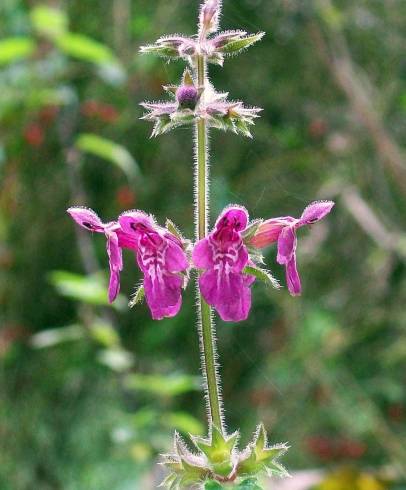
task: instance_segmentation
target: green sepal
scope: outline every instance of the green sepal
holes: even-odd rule
[[[219,52],[214,51],[211,55],[207,57],[207,62],[211,63],[216,65],[223,66],[224,62],[224,56]]]
[[[179,229],[170,219],[166,219],[166,221],[165,226],[168,231],[182,242],[185,241],[185,240],[182,234]]]
[[[182,463],[180,457],[177,455],[167,454],[163,454],[165,455],[161,455],[162,460],[159,464],[163,465],[175,473],[180,473],[183,469]]]
[[[146,45],[148,46],[143,46],[141,49],[141,53],[144,54],[152,54],[168,59],[177,59],[181,58],[178,49],[169,46],[151,45]]]
[[[194,86],[194,81],[191,73],[189,69],[185,69],[182,79],[182,84],[188,86]]]
[[[228,476],[233,469],[232,454],[235,448],[239,438],[239,432],[237,431],[230,435],[224,435],[220,429],[213,425],[212,424],[210,438],[206,439],[194,437],[192,439],[195,445],[207,458],[213,469],[213,472],[221,476]]]
[[[225,487],[218,482],[214,480],[210,480],[206,482],[204,486],[204,490],[221,490],[225,488]]]
[[[253,247],[248,244],[246,244],[250,259],[256,264],[264,264],[264,257],[262,252],[260,249]]]
[[[172,96],[175,96],[177,91],[179,87],[176,85],[164,85],[163,88],[166,92]]]
[[[179,433],[175,432],[175,448],[176,452],[180,459],[182,466],[182,474],[188,475],[194,481],[199,481],[203,479],[207,476],[209,472],[209,468],[207,466],[207,461],[204,456],[196,455],[192,454],[186,446]]]
[[[272,446],[268,446],[267,436],[266,431],[262,423],[258,427],[253,442],[249,444],[245,450],[238,466],[238,475],[245,475],[243,474],[252,475],[265,471],[270,476],[289,476],[287,470],[277,461],[281,456],[286,453],[289,448],[286,444],[279,444]]]
[[[228,116],[211,116],[209,120],[210,126],[225,131],[231,131],[235,132],[235,127],[232,119]]]
[[[261,281],[267,286],[272,287],[276,289],[280,289],[280,284],[278,280],[268,271],[264,269],[258,267],[250,266],[246,266],[242,273],[254,276]]]
[[[165,489],[171,490],[175,489],[178,477],[179,476],[174,473],[170,473],[161,483],[158,487],[167,488]]]
[[[160,463],[165,466],[170,470],[170,474],[165,479],[161,485],[169,490],[175,490],[183,488],[186,486],[202,482],[208,478],[210,474],[210,468],[208,467],[207,460],[203,455],[195,455],[191,453],[177,432],[175,432],[174,443],[174,454],[170,454],[162,455],[162,459]]]
[[[258,484],[257,479],[255,478],[249,478],[244,480],[237,485],[236,490],[263,490]]]
[[[196,119],[194,112],[189,109],[185,109],[183,110],[177,110],[179,111],[173,113],[170,117],[172,122],[177,124],[178,125],[183,125],[192,124]]]
[[[260,32],[260,33],[249,35],[239,39],[232,39],[228,42],[227,42],[216,50],[219,53],[226,55],[235,55],[246,49],[257,42],[261,40],[265,34],[264,32]]]
[[[161,116],[163,117],[159,117],[156,121],[152,132],[151,137],[156,137],[162,134],[164,134],[168,132],[177,127],[177,124],[172,121],[169,116]]]
[[[233,121],[236,134],[237,133],[249,138],[252,138],[252,135],[249,129],[248,123],[242,119],[237,119],[233,120]]]
[[[255,235],[263,221],[262,219],[259,219],[252,221],[248,226],[242,233],[242,237],[244,241],[248,243]]]
[[[128,305],[130,309],[144,301],[145,296],[145,290],[143,285],[141,284],[136,290],[131,299]]]

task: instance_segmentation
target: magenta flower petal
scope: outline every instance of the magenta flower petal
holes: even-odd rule
[[[236,256],[233,268],[233,272],[241,273],[246,266],[248,265],[249,259],[249,255],[247,250],[245,246],[239,246],[238,251],[237,256]]]
[[[179,241],[172,235],[168,233],[165,237],[169,240],[167,242],[166,255],[166,264],[167,270],[171,273],[179,273],[186,270],[189,266],[188,260],[182,247]]]
[[[121,248],[119,246],[119,240],[117,235],[114,231],[106,230],[107,242],[107,250],[109,258],[110,272],[110,278],[108,294],[109,294],[109,302],[112,303],[116,298],[119,292],[120,286],[120,273],[123,269],[122,252]]]
[[[108,298],[110,303],[113,303],[114,301],[118,295],[120,290],[120,275],[118,271],[114,271],[110,269],[110,276],[108,292]]]
[[[282,230],[287,226],[296,220],[290,217],[281,217],[279,218],[275,218],[264,221],[259,227],[255,235],[250,242],[251,245],[257,248],[264,248],[277,241]]]
[[[251,291],[249,285],[245,281],[243,274],[231,272],[227,274],[211,269],[204,273],[199,280],[199,284],[201,292],[207,303],[213,306],[219,314],[220,318],[224,321],[236,322],[246,320],[250,311],[251,303]]]
[[[287,264],[295,253],[297,242],[296,234],[294,226],[286,226],[281,232],[278,239],[278,249],[277,262],[282,265]]]
[[[208,269],[214,267],[213,252],[210,246],[209,239],[205,238],[196,243],[193,249],[192,255],[192,259],[194,264],[197,268]]]
[[[70,207],[67,211],[70,215],[79,225],[88,230],[98,232],[104,232],[105,225],[102,222],[96,213],[92,210],[87,208],[81,207]]]
[[[135,248],[134,244],[120,229],[119,225],[115,222],[111,222],[106,224],[102,222],[96,213],[90,209],[78,207],[73,207],[66,210],[79,225],[88,230],[100,233],[104,233],[107,239],[107,251],[109,259],[110,276],[108,294],[109,302],[112,303],[116,298],[120,289],[120,273],[123,267],[122,254],[121,247],[125,246],[129,248]]]
[[[297,270],[296,259],[295,253],[292,257],[286,264],[286,275],[287,283],[289,291],[292,296],[297,296],[301,294],[301,284],[300,277]]]
[[[118,237],[118,241],[119,247],[124,248],[135,250],[137,249],[137,241],[133,236],[126,233],[119,227],[116,231],[116,233]]]
[[[322,219],[330,212],[334,205],[333,201],[315,201],[305,208],[299,220],[292,217],[275,218],[264,221],[257,230],[254,236],[249,243],[252,247],[263,248],[276,241],[278,242],[278,247],[277,262],[282,265],[285,265],[288,288],[292,295],[299,295],[301,292],[301,283],[296,264],[296,253],[297,243],[296,230],[300,227],[314,223]]]
[[[251,305],[251,294],[250,287],[255,279],[242,273],[249,260],[248,252],[243,242],[241,234],[246,228],[248,224],[248,213],[243,207],[233,206],[224,210],[219,217],[213,231],[206,237],[195,245],[192,256],[195,266],[206,271],[199,277],[199,284],[201,293],[206,302],[215,308],[223,321],[241,321],[247,318]]]
[[[155,226],[152,217],[142,211],[134,210],[136,211],[131,211],[121,214],[118,221],[123,232],[134,238],[135,234],[139,239],[139,231],[142,231],[143,233],[148,230],[153,231]]]
[[[145,297],[153,318],[158,320],[167,317],[171,317],[177,314],[181,306],[182,299],[181,294],[183,279],[180,274],[186,271],[189,265],[186,255],[179,240],[165,229],[158,226],[152,217],[140,211],[131,211],[119,216],[119,223],[124,233],[129,235],[137,243],[136,252],[137,262],[144,275],[144,281]]]
[[[182,301],[181,293],[182,281],[181,277],[174,275],[166,275],[159,266],[149,267],[149,273],[144,275],[144,284],[146,300],[151,312],[152,318],[155,320],[160,320],[166,317],[173,317],[179,312]]]
[[[230,206],[223,211],[218,218],[215,225],[216,229],[219,230],[225,228],[229,228],[236,232],[241,232],[247,227],[249,218],[248,213],[246,209],[240,206]]]
[[[329,214],[332,209],[335,203],[331,201],[316,201],[307,206],[303,212],[301,217],[298,223],[298,226],[308,225],[319,221],[324,218],[328,214]]]

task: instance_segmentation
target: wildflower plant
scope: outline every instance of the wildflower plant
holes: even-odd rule
[[[170,219],[161,227],[150,214],[138,210],[126,211],[115,221],[104,224],[92,210],[79,207],[70,208],[68,212],[79,225],[90,231],[106,234],[110,268],[109,301],[114,301],[120,289],[120,273],[123,267],[122,248],[133,250],[144,280],[137,290],[129,306],[133,306],[145,299],[154,320],[176,316],[181,307],[183,290],[187,288],[192,270],[197,279],[198,331],[208,419],[207,439],[193,436],[188,444],[175,432],[173,452],[162,457],[162,463],[170,471],[161,486],[170,490],[194,487],[210,490],[233,487],[243,489],[260,490],[257,478],[260,474],[286,476],[287,472],[278,460],[289,449],[286,444],[270,445],[265,427],[259,424],[251,442],[243,449],[238,448],[239,432],[228,433],[222,401],[214,321],[214,310],[225,322],[238,322],[247,319],[251,306],[251,291],[256,280],[278,289],[280,284],[263,265],[262,249],[277,241],[277,262],[285,266],[288,289],[293,296],[301,294],[301,285],[296,263],[297,229],[321,220],[330,212],[334,204],[330,201],[314,202],[305,209],[300,218],[286,217],[250,220],[248,211],[240,205],[229,205],[222,212],[209,233],[209,199],[208,132],[211,127],[251,137],[251,127],[262,109],[246,106],[243,102],[229,100],[228,93],[217,92],[209,80],[208,64],[223,65],[226,58],[240,53],[261,39],[264,33],[251,34],[238,30],[219,32],[221,0],[205,0],[200,9],[197,36],[189,37],[177,34],[159,38],[155,43],[141,48],[141,53],[158,55],[169,61],[178,60],[188,63],[180,83],[163,87],[169,98],[163,102],[145,102],[141,104],[146,111],[143,119],[153,122],[152,136],[156,137],[182,126],[193,126],[195,133],[195,213],[196,235],[194,241],[186,240]]]

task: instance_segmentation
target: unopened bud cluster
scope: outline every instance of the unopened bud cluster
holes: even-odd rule
[[[141,104],[147,111],[143,118],[154,122],[153,136],[157,136],[168,132],[178,127],[189,125],[200,119],[204,119],[209,127],[213,127],[226,131],[230,130],[251,138],[250,128],[261,109],[254,107],[246,107],[243,102],[228,100],[228,93],[218,93],[207,80],[205,87],[198,87],[196,81],[196,57],[204,57],[206,62],[222,65],[226,56],[235,55],[252,45],[263,37],[263,33],[251,34],[241,30],[235,30],[218,33],[221,5],[220,0],[207,0],[201,7],[199,19],[199,35],[191,37],[176,34],[159,38],[154,44],[142,47],[140,52],[156,54],[169,60],[182,59],[188,63],[193,71],[193,76],[187,69],[179,86],[163,87],[168,93],[172,95],[174,100],[165,102],[145,102]]]

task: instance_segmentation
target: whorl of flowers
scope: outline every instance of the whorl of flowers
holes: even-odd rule
[[[292,296],[301,295],[302,288],[297,266],[297,233],[300,228],[316,223],[329,214],[335,204],[331,201],[316,201],[307,206],[299,218],[289,216],[250,220],[247,209],[240,205],[229,205],[220,213],[211,231],[207,234],[207,128],[216,128],[252,137],[250,130],[261,109],[247,106],[241,101],[228,100],[228,93],[217,92],[209,80],[206,68],[207,63],[222,65],[226,57],[238,54],[261,39],[264,33],[249,34],[241,30],[219,31],[221,0],[205,0],[200,9],[197,36],[172,35],[161,37],[153,44],[141,48],[141,52],[156,54],[168,60],[183,60],[188,64],[179,85],[163,86],[170,98],[163,102],[145,102],[141,104],[145,110],[143,118],[154,123],[152,136],[158,136],[181,126],[196,125],[196,195],[197,237],[194,241],[185,239],[173,223],[168,219],[164,228],[149,214],[139,210],[126,211],[115,220],[105,223],[90,209],[79,207],[68,208],[68,212],[79,225],[89,231],[104,234],[106,238],[110,272],[108,295],[110,302],[115,300],[120,290],[120,274],[123,269],[122,249],[126,248],[133,252],[142,276],[142,281],[129,305],[133,306],[145,299],[153,319],[158,320],[174,316],[181,310],[183,290],[187,287],[190,273],[194,269],[198,278],[200,327],[199,332],[202,355],[202,368],[208,405],[209,430],[207,439],[191,436],[196,451],[192,453],[177,433],[173,453],[163,456],[163,464],[171,471],[162,485],[170,490],[195,487],[215,490],[236,483],[240,489],[260,490],[256,478],[259,473],[284,476],[288,473],[278,461],[288,448],[286,444],[269,445],[264,425],[259,425],[252,441],[242,451],[237,448],[239,432],[228,435],[224,427],[216,360],[215,338],[213,331],[211,308],[226,322],[239,322],[247,319],[250,312],[254,283],[259,281],[278,289],[280,284],[269,271],[263,268],[264,260],[261,250],[276,242],[277,246],[276,262],[285,268],[287,288]]]

